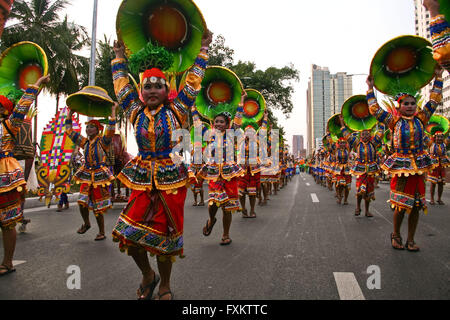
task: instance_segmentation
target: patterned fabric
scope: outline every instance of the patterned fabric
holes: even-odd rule
[[[214,204],[218,207],[222,207],[226,211],[238,211],[242,209],[239,202],[238,185],[238,181],[236,177],[228,181],[221,178],[218,178],[217,180],[209,182],[209,197],[208,202],[209,206]]]
[[[249,168],[247,168],[245,175],[242,176],[238,178],[238,187],[239,195],[242,196],[246,194],[250,196],[254,196],[257,194],[257,190],[260,188],[261,182],[261,175],[260,173],[252,174]]]
[[[341,128],[341,129],[349,144],[350,148],[356,150],[356,158],[353,166],[350,171],[352,175],[357,176],[366,174],[373,175],[377,175],[380,169],[378,163],[377,150],[382,144],[383,134],[382,130],[378,131],[368,142],[364,142],[359,138],[359,133],[355,132],[351,134],[348,131],[345,127]]]
[[[0,193],[0,227],[6,229],[10,229],[15,227],[16,223],[21,221],[23,218],[23,214],[21,206],[25,198],[25,189],[20,192],[16,190],[10,190],[12,191],[4,192]]]
[[[430,31],[432,40],[433,48],[433,55],[434,59],[440,63],[449,73],[450,71],[450,28],[448,23],[445,19],[445,15],[439,15],[432,18],[430,22]]]
[[[100,186],[95,187],[87,183],[83,183],[80,187],[80,193],[78,201],[78,204],[89,209],[93,211],[95,216],[103,215],[108,209],[112,207],[111,195],[108,187]]]
[[[170,154],[177,143],[171,141],[173,131],[187,126],[189,110],[192,106],[200,89],[208,57],[205,53],[200,53],[191,69],[187,73],[185,86],[174,100],[166,105],[161,105],[155,110],[149,110],[139,98],[139,94],[129,81],[127,65],[125,59],[116,59],[112,61],[112,68],[115,91],[118,98],[119,104],[134,127],[136,140],[139,150],[139,154],[133,161],[129,162],[118,176],[118,179],[128,187],[134,190],[152,190],[154,184],[158,190],[169,190],[188,185],[188,170],[184,164],[173,164]]]
[[[74,175],[73,179],[76,183],[87,184],[91,185],[95,187],[100,186],[108,186],[115,179],[105,162],[107,156],[106,151],[110,145],[115,132],[115,120],[110,121],[103,136],[98,135],[91,139],[83,137],[80,133],[73,130],[72,125],[72,120],[68,119],[66,122],[67,127],[66,132],[68,137],[77,145],[84,149],[85,161],[84,163]]]
[[[369,200],[375,200],[375,195],[374,191],[375,185],[375,178],[372,176],[368,174],[362,174],[364,175],[359,175],[356,180],[356,196],[363,196],[364,199]]]
[[[396,209],[401,210],[405,209],[405,211],[409,214],[415,206],[424,210],[425,214],[427,213],[427,209],[425,197],[425,180],[423,175],[413,175],[408,177],[395,175],[392,179],[390,186],[391,190],[390,193],[390,202],[392,206]]]
[[[141,191],[133,190],[131,194],[130,199],[126,207],[122,212],[113,231],[113,237],[114,241],[119,242],[119,247],[121,251],[125,251],[130,247],[139,247],[144,249],[152,254],[161,257],[172,257],[176,255],[183,257],[183,232],[184,216],[183,209],[187,191],[186,187],[182,187],[171,193],[154,189],[151,191]],[[167,211],[160,197],[163,197],[169,211]]]
[[[427,177],[427,181],[428,181],[433,184],[446,184],[446,171],[444,167],[440,166],[436,168],[433,171],[428,173]]]
[[[0,194],[19,188],[19,192],[25,187],[26,183],[23,171],[18,161],[13,157],[14,139],[9,132],[9,131],[14,135],[18,135],[22,123],[31,105],[34,101],[38,92],[38,88],[33,86],[28,87],[20,100],[13,110],[13,113],[5,120],[1,121],[0,126]],[[7,210],[9,218],[13,212],[18,210],[5,208],[2,210]],[[4,212],[0,212],[2,214],[7,214]]]
[[[414,117],[395,116],[381,108],[377,102],[373,90],[367,91],[367,99],[369,106],[370,113],[377,118],[378,121],[384,123],[393,133],[393,145],[394,153],[387,158],[385,162],[380,167],[393,175],[412,174],[420,174],[425,173],[437,166],[435,162],[425,150],[423,139],[424,135],[424,127],[428,122],[442,98],[442,79],[436,79],[430,96],[430,100]]]

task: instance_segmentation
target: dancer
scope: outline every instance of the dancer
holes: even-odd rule
[[[38,79],[35,84],[28,87],[25,91],[12,92],[8,97],[0,96],[0,204],[0,227],[2,232],[2,236],[4,252],[3,262],[0,266],[0,277],[14,272],[13,259],[16,243],[16,224],[23,219],[22,203],[25,201],[26,183],[23,171],[19,163],[14,157],[13,151],[15,143],[15,138],[18,134],[22,123],[31,105],[35,100],[38,94],[40,85],[49,84],[50,78],[48,75]],[[14,103],[20,98],[17,105]]]
[[[89,211],[92,210],[95,216],[99,231],[94,241],[100,241],[106,239],[103,216],[112,205],[110,186],[114,178],[110,170],[105,163],[107,155],[106,153],[112,141],[115,131],[115,118],[117,105],[119,104],[115,103],[112,109],[112,114],[105,132],[103,136],[101,134],[104,128],[98,120],[93,119],[87,122],[86,131],[87,139],[72,129],[72,119],[74,111],[70,110],[66,124],[66,132],[69,138],[78,146],[84,149],[84,154],[85,162],[78,170],[73,177],[74,182],[81,184],[78,202],[80,213],[84,224],[76,232],[82,234],[86,233],[91,227],[89,216]]]
[[[428,122],[442,98],[442,88],[443,82],[442,75],[443,69],[437,65],[435,72],[435,81],[430,93],[430,100],[421,110],[417,111],[416,98],[410,93],[399,93],[396,97],[398,105],[395,110],[396,114],[392,114],[383,110],[378,104],[373,91],[374,83],[372,76],[367,77],[368,88],[367,97],[370,112],[379,122],[383,122],[392,132],[394,153],[381,165],[382,169],[387,171],[392,175],[390,195],[390,201],[395,211],[393,222],[394,230],[391,234],[391,244],[394,249],[404,249],[400,232],[401,225],[405,212],[409,215],[408,220],[408,235],[405,248],[410,251],[419,251],[419,247],[415,244],[414,238],[419,218],[419,212],[422,208],[426,213],[425,188],[424,174],[433,169],[436,165],[431,157],[424,149],[423,137],[424,133],[424,127]]]
[[[132,257],[143,275],[142,281],[137,293],[139,299],[151,300],[153,292],[161,279],[157,295],[159,300],[172,300],[174,296],[170,287],[170,281],[172,266],[176,256],[183,256],[183,240],[184,206],[187,192],[188,176],[186,165],[173,161],[171,153],[176,144],[171,141],[170,132],[187,126],[189,110],[194,103],[203,78],[208,58],[207,51],[213,35],[207,30],[201,41],[201,50],[196,59],[194,64],[187,73],[185,87],[178,94],[174,100],[169,100],[169,90],[167,78],[161,69],[165,69],[163,65],[146,70],[143,75],[139,92],[130,84],[125,56],[125,48],[123,42],[114,42],[114,49],[116,57],[112,62],[112,68],[115,91],[121,107],[130,121],[134,126],[136,139],[140,154],[127,164],[117,178],[126,186],[132,190],[127,206],[122,212],[113,231],[114,240],[119,242],[120,251],[126,251]],[[157,256],[157,263],[160,276],[151,268],[147,252]],[[168,130],[160,130],[162,122]]]
[[[351,188],[352,178],[350,173],[350,169],[349,160],[350,152],[347,141],[344,137],[340,137],[338,141],[333,144],[332,139],[328,137],[330,146],[332,144],[332,149],[335,154],[335,164],[333,170],[334,175],[335,179],[335,186],[337,197],[336,203],[342,204],[342,199],[344,199],[343,205],[348,205],[348,196]]]
[[[356,151],[355,161],[349,172],[354,176],[356,176],[356,192],[357,202],[355,211],[355,215],[359,216],[361,212],[361,205],[362,199],[364,199],[365,205],[365,217],[374,217],[369,211],[370,201],[375,199],[375,178],[379,173],[380,170],[377,159],[377,150],[381,145],[384,132],[384,124],[380,123],[379,126],[380,128],[375,135],[372,136],[370,130],[364,130],[359,133],[359,132],[350,133],[345,126],[343,116],[340,114],[339,119],[341,123],[341,131],[348,143],[351,149]]]
[[[438,192],[437,193],[438,198],[437,203],[440,205],[444,205],[442,198],[446,177],[445,172],[446,167],[450,166],[450,160],[447,154],[447,150],[446,146],[450,144],[450,139],[448,136],[446,139],[442,131],[438,131],[434,133],[432,140],[425,136],[425,145],[429,147],[429,152],[432,158],[437,162],[438,166],[428,173],[427,177],[427,181],[431,182],[430,193],[430,206],[435,204],[434,198],[436,186],[437,185]]]
[[[225,159],[226,153],[224,151],[222,159],[218,158],[218,164],[215,159],[221,155],[216,156],[217,148],[209,158],[205,159],[205,163],[199,173],[199,177],[209,182],[209,192],[208,207],[209,217],[203,229],[203,235],[209,237],[217,220],[216,215],[219,208],[222,208],[223,214],[223,233],[220,245],[229,245],[232,241],[229,234],[232,220],[232,213],[241,210],[239,202],[238,185],[238,179],[244,172],[242,168],[235,163],[235,154],[229,159]],[[215,116],[213,122],[214,133],[211,143],[215,143],[215,139],[219,139],[219,135],[222,135],[223,145],[223,150],[227,150],[227,143],[234,143],[234,141],[227,142],[225,132],[230,127],[232,119],[231,113],[224,111]],[[241,127],[244,102],[246,95],[244,90],[233,122],[233,126],[235,130]],[[194,106],[192,112],[194,123],[200,123],[198,112]]]
[[[255,131],[255,137],[256,142],[254,145],[250,146],[251,141],[253,137],[246,136],[245,143],[245,162],[242,166],[244,171],[244,175],[238,178],[238,184],[239,198],[242,209],[242,216],[245,218],[256,218],[256,214],[255,209],[257,193],[261,188],[261,173],[262,169],[260,156],[257,155],[256,162],[255,164],[250,163],[249,158],[250,155],[249,148],[252,147],[258,148],[259,152],[259,144],[257,140],[257,135]],[[267,130],[267,111],[265,111],[264,116],[263,122],[261,128],[263,130]],[[246,195],[250,196],[249,197],[250,205],[250,216],[246,209]]]

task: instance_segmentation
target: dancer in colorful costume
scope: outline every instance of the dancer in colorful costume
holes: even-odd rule
[[[446,137],[442,131],[436,131],[431,140],[425,135],[425,145],[429,147],[429,152],[431,156],[436,162],[439,165],[427,174],[427,181],[431,182],[430,195],[430,205],[435,205],[434,197],[435,193],[436,185],[438,190],[437,195],[438,197],[437,202],[440,206],[445,204],[442,200],[442,196],[446,178],[445,169],[446,167],[450,166],[450,160],[447,154],[447,146],[450,145],[450,137]]]
[[[343,118],[341,114],[340,118],[341,124],[341,130],[351,149],[355,150],[356,156],[353,164],[350,170],[351,175],[356,176],[356,192],[357,202],[355,211],[355,215],[359,216],[361,212],[361,202],[364,198],[365,206],[365,217],[374,217],[369,211],[370,200],[375,200],[375,176],[379,174],[380,170],[377,159],[377,149],[381,146],[384,133],[384,124],[380,123],[380,129],[373,137],[370,130],[364,130],[360,132],[356,132],[350,133],[345,126]]]
[[[50,80],[49,76],[43,76],[37,80],[35,84],[28,87],[24,94],[22,91],[12,92],[7,96],[0,96],[0,200],[0,227],[2,232],[2,236],[4,252],[3,262],[0,266],[0,277],[15,271],[13,264],[13,259],[16,242],[16,232],[15,225],[23,219],[22,203],[25,201],[26,183],[23,171],[19,163],[14,157],[13,151],[15,143],[15,137],[19,134],[20,126],[24,119],[30,107],[35,100],[39,91],[39,87],[43,84],[47,84]],[[14,102],[19,100],[17,104]]]
[[[257,140],[257,135],[256,130],[254,133],[256,142],[250,146],[252,139],[246,136],[245,143],[245,163],[241,165],[245,173],[240,177],[238,179],[238,183],[239,199],[241,204],[242,210],[242,214],[244,218],[256,218],[255,208],[257,195],[261,188],[261,174],[262,168],[261,161],[261,157],[257,155],[257,159],[253,159],[257,162],[254,164],[250,163],[249,160],[250,153],[249,150],[250,147],[258,148],[256,155],[259,151],[259,144]],[[261,128],[263,130],[267,130],[267,110],[264,115],[263,122]],[[250,203],[250,213],[249,215],[245,207],[246,199],[246,195],[248,195]]]
[[[201,50],[191,68],[187,71],[186,82],[184,87],[173,100],[169,99],[169,88],[163,65],[146,70],[142,77],[140,93],[129,81],[127,64],[125,58],[125,47],[121,41],[115,42],[114,47],[116,58],[112,62],[112,68],[115,91],[121,107],[134,127],[139,154],[127,164],[117,178],[126,186],[132,190],[128,204],[121,214],[113,231],[114,240],[119,242],[120,251],[126,251],[132,257],[144,276],[138,292],[139,299],[151,299],[153,291],[160,280],[158,299],[173,299],[173,294],[170,289],[170,280],[172,265],[177,255],[183,257],[183,241],[184,207],[189,179],[186,166],[173,160],[172,150],[176,143],[170,140],[172,131],[188,126],[189,110],[193,105],[197,94],[200,89],[208,59],[207,51],[213,35],[207,30],[201,41]],[[157,263],[160,277],[151,268],[147,252],[157,256]]]
[[[340,204],[342,203],[342,199],[344,199],[343,205],[348,205],[348,196],[351,188],[352,178],[350,172],[350,167],[349,160],[350,152],[349,147],[347,141],[344,137],[340,137],[338,141],[335,144],[328,136],[330,146],[332,144],[332,150],[335,155],[335,159],[333,171],[335,182],[335,186],[337,197],[337,203]]]
[[[112,113],[104,135],[102,137],[103,125],[97,120],[93,119],[87,122],[86,130],[87,138],[72,129],[72,120],[74,111],[70,110],[66,124],[66,132],[69,138],[78,146],[84,149],[85,162],[73,176],[73,182],[81,184],[78,204],[83,221],[83,225],[78,229],[77,233],[82,234],[86,233],[90,228],[89,210],[93,210],[99,230],[99,232],[94,240],[98,241],[106,239],[103,216],[112,205],[110,189],[111,182],[115,179],[110,170],[105,163],[107,155],[106,153],[112,141],[112,138],[115,132],[115,116],[117,104],[112,107]]]
[[[408,222],[408,235],[406,247],[410,251],[418,251],[419,247],[413,242],[419,218],[419,212],[422,208],[426,213],[425,186],[424,174],[431,170],[436,166],[435,162],[426,151],[423,141],[424,127],[428,122],[442,98],[442,87],[443,83],[442,76],[443,69],[437,67],[435,73],[436,78],[430,94],[430,100],[421,110],[417,111],[416,97],[411,93],[400,93],[395,97],[398,104],[395,115],[386,111],[379,106],[374,94],[374,81],[372,75],[367,78],[368,89],[367,98],[370,112],[379,122],[383,122],[392,132],[394,153],[388,157],[380,167],[392,175],[390,197],[391,204],[395,210],[393,219],[394,230],[391,234],[391,244],[394,249],[404,249],[400,232],[401,225],[405,212],[409,215]]]
[[[232,241],[229,234],[232,220],[232,213],[242,209],[239,203],[238,182],[238,178],[244,173],[242,168],[235,163],[235,153],[230,159],[226,159],[226,152],[223,152],[223,157],[218,159],[219,163],[216,162],[216,155],[217,150],[212,150],[214,151],[209,158],[205,159],[205,163],[197,176],[208,181],[209,191],[208,207],[209,217],[203,229],[203,236],[209,236],[217,220],[215,217],[219,208],[222,208],[223,214],[223,232],[220,245],[229,245]],[[223,135],[223,150],[227,150],[226,130],[230,128],[232,120],[231,112],[225,111],[214,116],[213,123],[213,136],[209,146],[215,143],[215,139],[217,139],[217,135]],[[233,125],[234,129],[240,128],[242,123],[243,104],[246,94],[243,90],[241,100],[234,118]],[[198,112],[194,107],[192,111],[194,125],[200,123]]]

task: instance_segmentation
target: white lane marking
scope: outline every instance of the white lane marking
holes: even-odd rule
[[[316,194],[315,193],[311,193],[311,196],[313,203],[317,203],[320,202]]]
[[[377,209],[373,208],[374,212],[377,214],[390,224],[392,225],[394,224],[390,221],[380,213]]]
[[[14,267],[24,263],[26,263],[26,261],[24,260],[13,260],[12,262]]]
[[[310,183],[306,183],[307,186],[310,186]]]
[[[359,285],[355,277],[354,273],[350,272],[335,272],[333,273],[337,287],[340,299],[343,300],[366,300]]]

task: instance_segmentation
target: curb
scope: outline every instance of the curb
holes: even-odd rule
[[[24,209],[27,209],[39,207],[45,207],[45,201],[43,197],[42,201],[39,201],[39,197],[33,197],[31,198],[26,198],[25,201]],[[75,202],[77,201],[79,196],[79,192],[76,193],[68,194],[68,199],[69,203],[71,202]],[[54,205],[58,203],[56,203],[54,198],[52,198],[51,206],[52,205]]]

